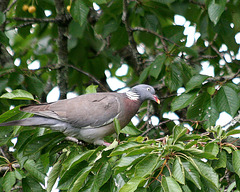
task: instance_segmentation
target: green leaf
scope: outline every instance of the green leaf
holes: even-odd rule
[[[28,154],[33,154],[38,152],[49,145],[54,142],[57,143],[58,143],[63,140],[64,140],[66,136],[63,134],[59,132],[53,132],[48,134],[47,134],[37,137],[30,141],[26,147],[25,148],[24,153]]]
[[[0,25],[2,25],[4,23],[6,18],[5,19],[5,14],[4,13],[0,11]]]
[[[18,90],[13,90],[12,92],[3,94],[0,98],[9,99],[24,100],[34,100],[34,98],[32,94],[24,90],[16,89]]]
[[[198,91],[191,91],[193,92],[185,93],[184,93],[177,97],[175,97],[171,104],[171,111],[173,111],[174,113],[174,111],[182,109],[188,106],[195,98],[198,93]]]
[[[56,162],[58,163],[55,163],[51,170],[51,171],[48,177],[47,184],[47,192],[51,192],[53,187],[56,182],[57,178],[61,175],[60,174],[62,167],[62,162],[66,156],[66,153],[63,153],[60,157],[58,161]]]
[[[89,7],[86,4],[84,0],[75,0],[77,1],[73,1],[72,6],[70,12],[71,10],[71,14],[73,18],[76,22],[79,22],[81,26],[86,22],[87,22],[87,16],[89,11]]]
[[[160,55],[158,56],[157,56],[155,60],[151,65],[150,73],[149,74],[156,79],[157,79],[162,70],[163,66],[164,66],[164,62],[166,58],[166,56],[164,55]]]
[[[105,4],[109,1],[105,0],[90,0],[90,2],[94,2],[99,5],[104,4]]]
[[[88,94],[93,93],[97,93],[97,89],[98,85],[91,85],[87,87],[85,91],[87,95]]]
[[[240,150],[235,150],[237,151],[233,151],[232,156],[232,162],[235,173],[240,177],[240,160],[239,162],[240,156]]]
[[[90,150],[82,152],[80,154],[76,155],[72,156],[74,157],[69,158],[64,161],[64,167],[68,168],[66,169],[71,169],[69,168],[73,167],[83,161],[90,157],[91,157],[91,155],[96,151],[94,150]]]
[[[121,130],[121,126],[119,120],[116,118],[114,118],[114,128],[116,132],[117,136],[117,139],[119,135]]]
[[[180,138],[184,135],[185,135],[188,130],[188,128],[184,128],[186,127],[176,125],[173,130],[173,135],[174,143]]]
[[[225,8],[226,2],[226,0],[221,0],[217,1],[218,3],[217,2],[216,4],[216,0],[211,0],[211,1],[208,7],[208,12],[210,20],[216,25],[218,22]]]
[[[212,184],[214,186],[217,188],[219,188],[219,175],[215,172],[213,168],[206,163],[203,162],[203,161],[196,159],[194,159],[190,158],[190,160],[191,164],[195,167],[202,177]]]
[[[73,184],[71,190],[70,188],[70,192],[77,192],[82,188],[83,184],[85,181],[88,175],[92,168],[92,166],[87,166],[89,167],[85,167],[77,174],[76,178],[77,178],[75,182]]]
[[[43,184],[45,183],[45,179],[46,175],[42,173],[42,172],[37,169],[37,167],[36,163],[32,160],[31,161],[30,159],[26,161],[24,165],[24,167],[35,179]]]
[[[240,134],[240,130],[234,129],[235,130],[231,130],[226,133],[226,136],[235,135],[236,134]]]
[[[28,177],[22,179],[22,183],[23,191],[26,192],[24,191],[29,192],[45,192],[45,190],[43,190],[40,184],[33,178],[28,176]]]
[[[215,100],[216,98],[216,104],[218,108],[219,111],[225,111],[231,115],[232,116],[234,116],[239,108],[240,106],[240,101],[238,95],[238,93],[231,87],[227,85],[225,85],[221,87],[217,94]]]
[[[143,83],[147,77],[151,68],[151,66],[149,66],[145,68],[140,75],[138,82],[139,80],[139,83]]]
[[[208,143],[205,147],[204,151],[210,153],[215,156],[217,156],[218,152],[219,152],[219,148],[218,144],[214,143]]]
[[[6,46],[10,45],[9,44],[9,40],[7,36],[6,36],[4,32],[0,31],[0,42]]]
[[[132,136],[137,135],[138,135],[142,133],[142,131],[141,131],[134,126],[126,126],[122,129],[121,130],[120,132],[125,134],[134,135]]]
[[[121,188],[119,192],[134,192],[137,188],[140,183],[143,179],[144,178],[140,177],[136,176],[136,177],[131,178],[128,182],[124,184],[122,188]]]
[[[226,152],[227,151],[223,150],[218,154],[217,158],[218,156],[218,160],[214,160],[212,166],[212,168],[213,166],[215,170],[219,168],[226,168],[227,161],[227,157]]]
[[[88,168],[87,167],[87,163],[84,161],[79,163],[74,166],[73,166],[68,169],[62,174],[61,175],[60,179],[58,183],[58,189],[63,190],[69,190],[69,186],[74,183],[80,174],[84,174],[84,170],[85,172]]]
[[[187,179],[194,183],[199,190],[201,190],[201,185],[202,185],[199,173],[198,172],[192,165],[190,162],[186,161],[187,162],[182,162],[184,170],[185,170],[185,174],[186,178]]]
[[[183,151],[191,154],[195,156],[196,157],[210,159],[216,159],[216,156],[213,154],[209,152],[205,152],[199,149],[195,148],[188,148],[190,149],[186,149]]]
[[[10,192],[12,188],[16,181],[16,178],[14,172],[10,171],[12,172],[7,172],[5,176],[3,178],[3,183],[2,183],[4,191],[9,192]]]
[[[157,150],[156,147],[150,145],[148,146],[144,146],[140,148],[137,148],[132,150],[128,153],[127,154],[126,156],[135,156],[135,155],[147,153],[152,152],[155,150]]]
[[[145,177],[151,174],[154,170],[159,160],[159,156],[155,154],[150,154],[148,155],[141,160],[135,167],[135,173],[134,173],[136,177]]]
[[[137,147],[141,147],[145,145],[141,144],[140,144],[136,142],[128,142],[117,146],[114,151],[109,155],[112,156],[119,155],[125,153],[126,153],[130,150]]]
[[[180,186],[176,181],[176,180],[171,177],[163,177],[162,180],[162,186],[164,190],[164,192],[182,192],[182,190]]]
[[[112,169],[109,163],[107,162],[105,163],[104,163],[98,172],[96,176],[96,181],[98,188],[102,187],[110,178],[111,177]]]
[[[179,63],[172,63],[168,69],[166,69],[166,75],[165,82],[167,86],[171,92],[175,91],[183,85],[182,69],[179,65]]]
[[[138,160],[144,156],[145,155],[139,154],[141,155],[129,156],[125,156],[120,159],[117,163],[115,167],[118,168],[124,168],[128,167],[134,163],[134,161],[140,161]]]
[[[173,168],[172,172],[173,176],[179,183],[184,184],[185,184],[185,174],[183,166],[180,158],[178,157],[176,157],[173,163]]]
[[[194,119],[204,121],[204,123],[203,124],[205,128],[207,128],[213,125],[215,125],[216,120],[218,119],[219,113],[216,106],[215,101],[215,100],[211,98],[211,96],[206,92],[204,92],[198,95],[197,96],[189,107],[188,106],[187,117],[190,119]]]
[[[209,77],[205,75],[201,75],[199,74],[194,76],[193,76],[186,85],[186,92],[188,92],[194,89],[195,88],[200,87],[204,81]]]

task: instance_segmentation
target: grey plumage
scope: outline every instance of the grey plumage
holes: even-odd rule
[[[82,95],[71,99],[60,100],[56,102],[45,104],[35,105],[31,105],[21,108],[22,111],[35,114],[36,116],[20,120],[12,121],[0,124],[0,126],[12,126],[16,125],[27,126],[42,126],[49,127],[54,130],[60,131],[69,136],[71,136],[89,143],[92,143],[100,145],[108,145],[103,141],[103,137],[113,134],[115,131],[113,123],[114,118],[118,119],[122,128],[128,124],[133,116],[136,114],[143,101],[148,100],[152,100],[158,103],[160,102],[155,93],[154,88],[148,85],[142,84],[134,87],[125,93],[99,93]]]

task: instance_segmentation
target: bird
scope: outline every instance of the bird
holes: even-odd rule
[[[155,90],[152,86],[144,84],[140,84],[133,87],[128,91],[124,93],[112,92],[102,92],[86,94],[69,99],[59,100],[55,102],[24,106],[20,108],[21,111],[34,114],[33,117],[1,123],[0,126],[37,126],[48,127],[53,130],[62,132],[66,135],[88,143],[92,143],[95,145],[102,145],[109,146],[110,144],[104,141],[104,137],[112,134],[115,132],[114,123],[114,119],[117,119],[122,129],[128,124],[139,109],[142,103],[146,100],[152,100],[159,104],[161,102],[155,93]]]

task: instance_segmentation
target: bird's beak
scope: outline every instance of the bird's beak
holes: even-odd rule
[[[153,95],[154,98],[157,103],[160,104],[160,102],[159,98],[155,95]]]

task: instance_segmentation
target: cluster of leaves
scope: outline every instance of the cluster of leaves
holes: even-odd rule
[[[19,186],[25,191],[46,191],[42,187],[45,183],[45,178],[47,177],[47,185],[46,190],[51,191],[57,180],[60,191],[118,191],[122,192],[145,191],[207,191],[219,191],[220,189],[230,191],[235,188],[240,189],[240,163],[239,165],[240,151],[232,144],[224,141],[228,136],[240,133],[240,130],[233,130],[226,132],[219,126],[209,128],[205,134],[187,134],[188,129],[180,125],[174,127],[172,135],[164,137],[158,140],[153,140],[139,136],[134,136],[137,134],[135,129],[129,126],[120,131],[119,121],[115,120],[116,134],[126,133],[130,135],[120,145],[116,140],[108,147],[100,146],[96,148],[87,148],[65,140],[65,136],[61,133],[52,131],[44,128],[38,128],[34,129],[26,127],[5,128],[1,129],[1,145],[6,144],[12,146],[11,139],[18,135],[17,143],[14,147],[14,155],[17,160],[16,162],[10,162],[6,157],[0,156],[0,167],[8,167],[0,181],[3,191],[9,191]],[[18,106],[0,116],[0,122],[27,117],[30,115],[19,111],[19,107]],[[17,90],[10,93],[5,94],[0,97],[10,99],[34,99],[31,94],[23,90]],[[95,92],[96,87],[90,86],[87,92]],[[14,163],[18,163],[20,168],[15,168]],[[46,174],[52,165],[52,168],[48,176]],[[225,169],[229,170],[229,175],[226,175]]]
[[[188,129],[182,126],[175,126],[173,130],[173,134],[165,137],[160,140],[152,140],[142,137],[129,136],[126,141],[119,144],[116,140],[108,147],[101,146],[90,149],[65,140],[65,136],[61,133],[51,131],[47,129],[41,128],[34,129],[30,128],[23,128],[18,136],[18,140],[15,149],[14,155],[18,161],[20,168],[16,168],[9,160],[4,157],[0,156],[0,166],[8,166],[9,168],[0,180],[2,190],[9,191],[17,186],[21,186],[24,191],[51,191],[56,181],[59,179],[57,188],[63,191],[114,191],[127,192],[140,191],[144,192],[151,191],[218,191],[226,189],[230,191],[235,188],[240,189],[240,166],[239,162],[240,152],[233,144],[223,142],[226,137],[235,134],[240,133],[239,129],[226,132],[219,126],[209,128],[207,134],[186,134]],[[45,184],[45,178],[50,166],[53,166],[47,178],[47,189],[42,188]],[[11,116],[17,110],[13,109],[12,114],[8,112],[5,116]],[[224,175],[227,168],[230,172],[228,176]],[[9,141],[14,136],[12,132],[12,136],[4,139]],[[15,128],[15,134],[17,134],[18,128]]]

